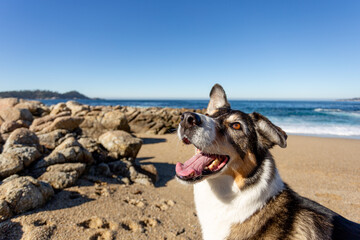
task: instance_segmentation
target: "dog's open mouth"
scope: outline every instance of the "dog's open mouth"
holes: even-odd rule
[[[176,176],[182,180],[189,181],[195,181],[200,179],[204,176],[213,174],[219,172],[228,163],[229,157],[225,155],[209,154],[202,152],[198,149],[197,153],[183,164],[178,162],[176,165]]]

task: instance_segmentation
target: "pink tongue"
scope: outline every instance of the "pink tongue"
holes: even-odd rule
[[[178,162],[176,165],[176,171],[177,175],[183,177],[187,177],[194,172],[194,176],[200,176],[202,172],[205,167],[206,166],[212,161],[216,158],[213,157],[204,155],[201,153],[199,153],[195,155],[190,159],[183,164]]]

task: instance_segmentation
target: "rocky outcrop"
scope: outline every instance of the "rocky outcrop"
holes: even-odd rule
[[[114,153],[115,158],[124,157],[130,157],[134,159],[135,159],[142,145],[142,140],[138,138],[134,137],[130,134],[124,131],[119,130],[117,131],[109,131],[105,133],[99,137],[99,141],[109,152]]]
[[[15,99],[0,99],[0,180],[4,180],[0,184],[0,221],[42,205],[54,194],[54,189],[59,191],[75,184],[80,177],[95,182],[100,178],[109,178],[121,184],[131,184],[135,183],[152,186],[157,180],[158,176],[155,166],[150,164],[142,165],[137,164],[135,159],[142,145],[142,140],[133,136],[131,133],[142,133],[163,134],[172,132],[176,129],[182,112],[195,110],[183,109],[140,108],[113,106],[90,106],[71,101],[48,107],[37,101],[29,101],[13,98]]]

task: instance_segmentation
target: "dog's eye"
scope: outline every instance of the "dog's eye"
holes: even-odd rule
[[[237,122],[236,122],[232,124],[231,123],[231,127],[236,130],[240,130],[241,128],[241,124]]]

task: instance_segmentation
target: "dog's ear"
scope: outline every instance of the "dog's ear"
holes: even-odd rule
[[[224,90],[221,85],[217,84],[215,84],[212,88],[211,92],[210,93],[210,100],[207,109],[206,113],[210,115],[211,115],[216,112],[217,109],[222,108],[230,108],[230,105],[227,100],[226,94]]]
[[[268,149],[272,148],[274,145],[278,145],[284,149],[287,145],[286,138],[287,140],[287,135],[280,127],[276,126],[267,118],[260,114],[256,112],[253,113],[248,115],[252,118],[252,119],[255,125],[255,129],[257,133],[258,137],[258,139],[261,143],[262,145]]]

